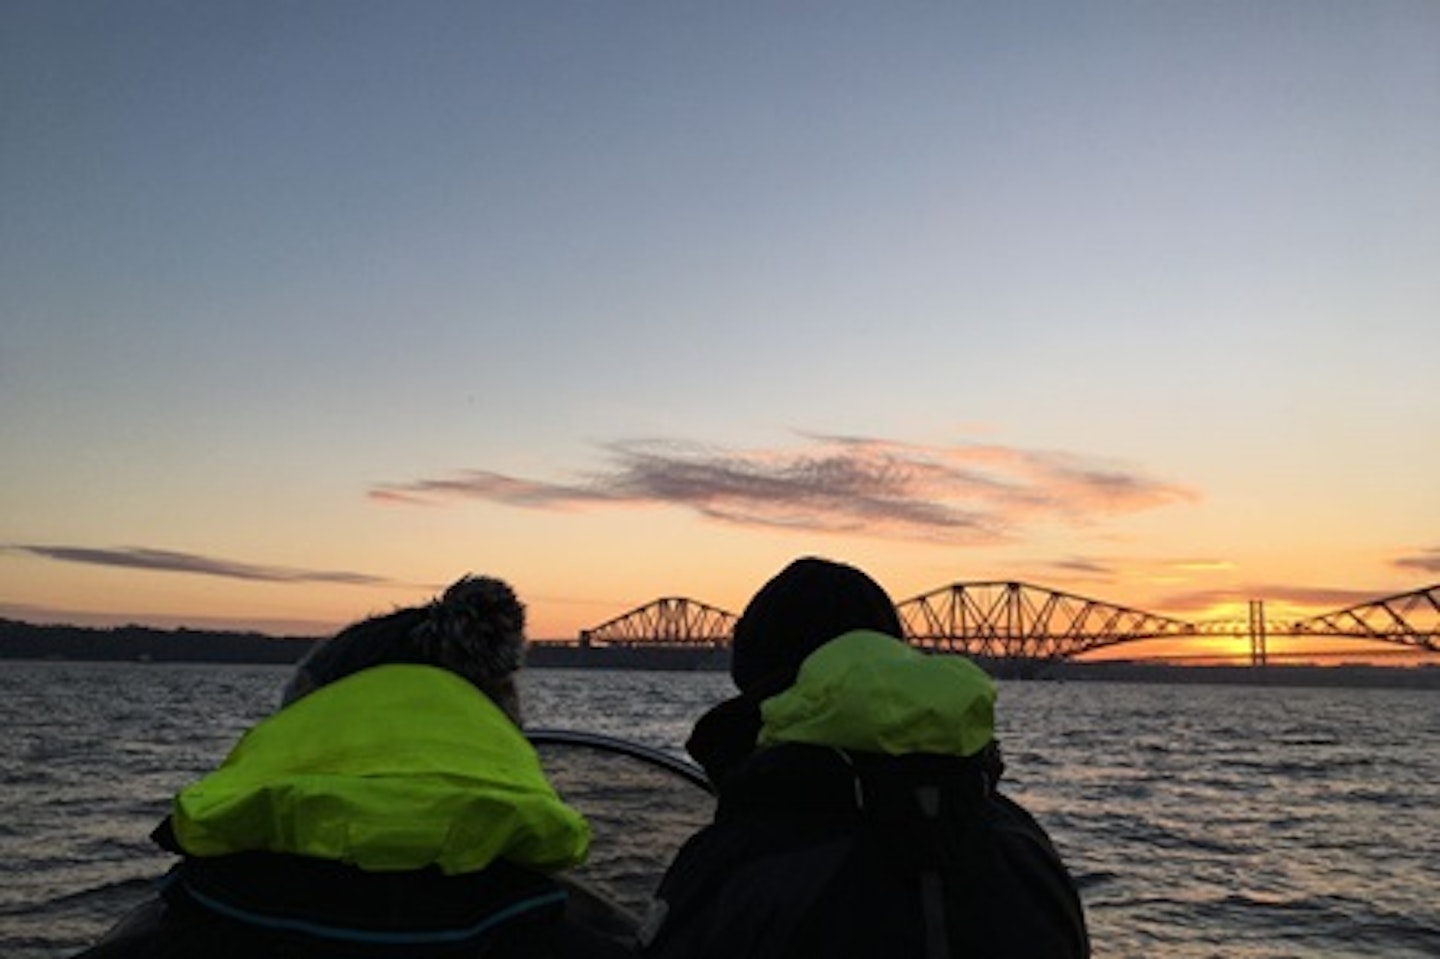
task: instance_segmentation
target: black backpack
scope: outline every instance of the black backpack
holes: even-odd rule
[[[1020,807],[993,792],[993,771],[982,760],[932,756],[880,757],[812,746],[781,746],[761,751],[725,781],[716,822],[686,845],[662,883],[644,955],[696,959],[847,959],[947,959],[952,956],[1087,956],[1089,948],[1077,895],[1047,836]]]

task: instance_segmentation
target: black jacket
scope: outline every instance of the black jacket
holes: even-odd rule
[[[1043,829],[1018,805],[994,790],[1001,769],[996,752],[966,759],[921,755],[895,757],[792,744],[763,749],[736,761],[737,747],[757,724],[743,703],[731,702],[700,723],[689,746],[721,788],[716,820],[684,846],[661,884],[641,954],[658,959],[788,959],[866,957],[1088,957],[1089,945],[1082,906],[1068,872]]]
[[[185,857],[162,881],[159,895],[124,919],[114,930],[75,959],[386,959],[408,957],[444,959],[570,959],[631,956],[632,926],[623,915],[583,888],[500,861],[478,873],[447,877],[434,868],[407,872],[369,873],[335,862],[271,853],[247,853],[209,858]],[[166,823],[154,835],[163,847],[172,840]]]

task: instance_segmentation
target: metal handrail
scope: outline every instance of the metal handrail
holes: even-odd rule
[[[537,746],[550,744],[583,746],[627,756],[664,769],[681,777],[710,794],[715,795],[715,789],[702,768],[692,762],[661,750],[617,737],[585,731],[551,728],[525,729],[525,734],[532,744]]]

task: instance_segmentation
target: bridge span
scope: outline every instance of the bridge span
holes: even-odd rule
[[[685,597],[663,597],[579,633],[579,643],[581,647],[604,646],[664,645],[691,647],[729,647],[737,615]]]
[[[956,582],[895,604],[907,640],[918,648],[1000,660],[1035,662],[1074,658],[1100,649],[1143,640],[1225,636],[1249,640],[1251,662],[1261,666],[1268,660],[1268,639],[1278,636],[1362,640],[1392,644],[1418,653],[1440,653],[1440,584],[1373,600],[1321,615],[1293,621],[1271,620],[1265,614],[1263,600],[1250,600],[1247,620],[1188,621],[1016,581]],[[728,647],[737,615],[686,597],[664,597],[579,633],[580,646]]]

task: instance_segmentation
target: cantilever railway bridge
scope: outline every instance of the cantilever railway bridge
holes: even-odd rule
[[[1326,614],[1289,622],[1267,619],[1262,600],[1251,600],[1246,621],[1186,621],[1024,583],[997,582],[958,582],[898,603],[896,607],[908,641],[919,648],[1001,660],[1035,662],[1074,658],[1096,650],[1142,640],[1224,636],[1248,639],[1252,664],[1263,665],[1268,658],[1267,640],[1276,636],[1377,641],[1418,653],[1440,653],[1440,584],[1365,602]],[[664,597],[580,633],[581,646],[726,647],[737,617],[732,613],[685,597]]]

